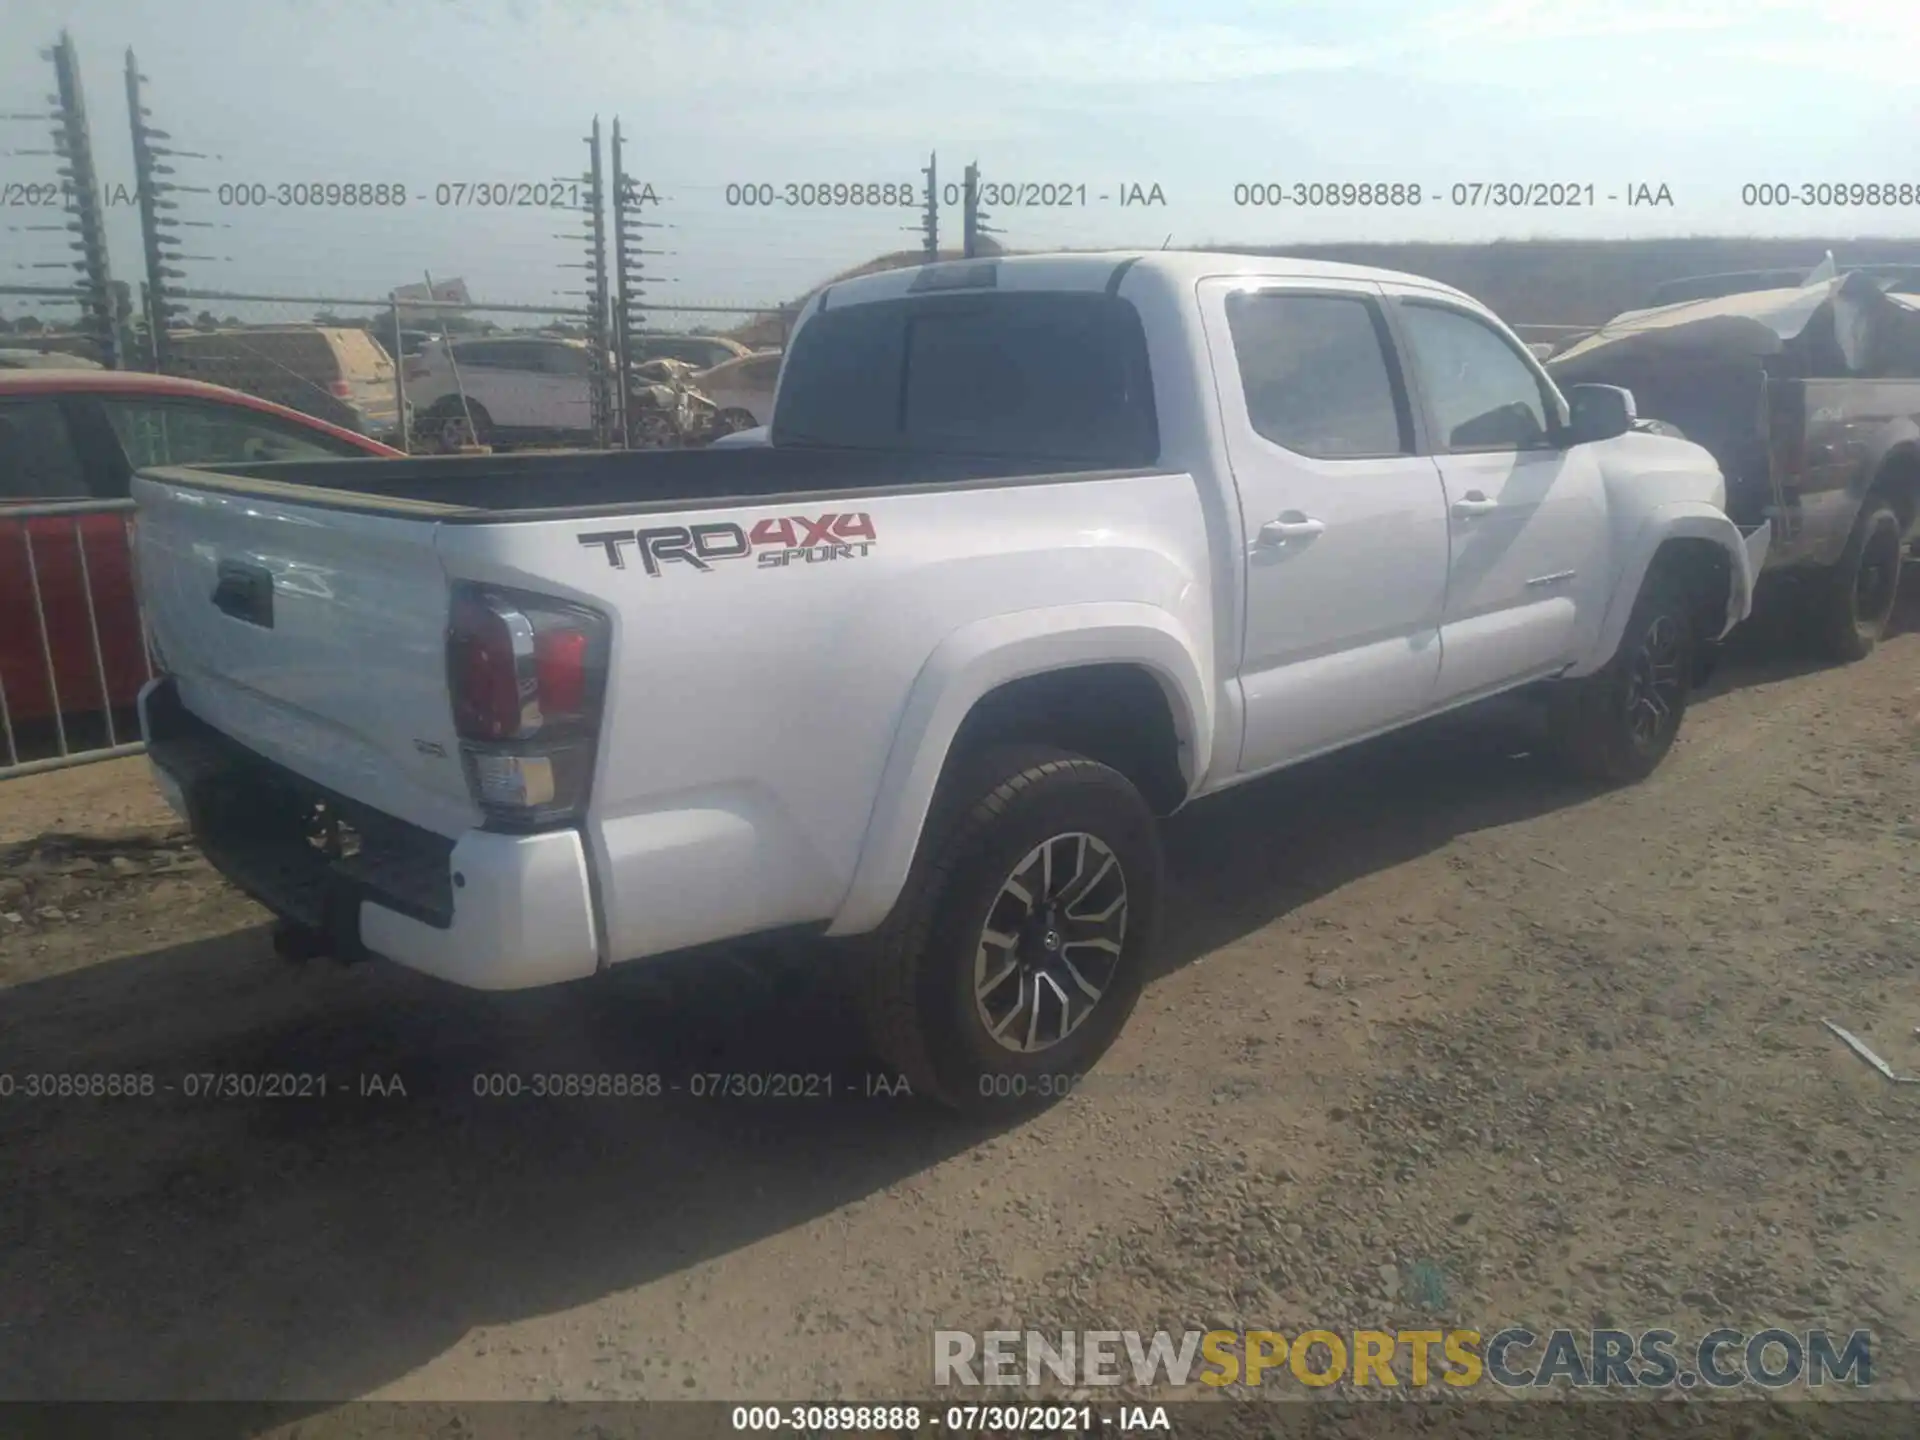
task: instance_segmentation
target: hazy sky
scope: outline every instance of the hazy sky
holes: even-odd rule
[[[108,184],[132,184],[122,61],[137,51],[156,123],[180,146],[218,158],[180,161],[177,179],[217,190],[180,196],[182,217],[216,226],[188,231],[190,285],[357,297],[434,275],[464,275],[477,297],[544,304],[581,282],[577,215],[436,206],[439,185],[577,177],[591,120],[622,118],[634,170],[661,195],[646,259],[652,300],[753,305],[788,297],[834,270],[915,243],[916,210],[729,206],[727,184],[870,181],[915,185],[933,148],[946,183],[977,159],[987,180],[1085,185],[1089,204],[1063,209],[991,208],[1009,246],[1142,245],[1550,235],[1920,234],[1920,206],[1855,210],[1743,207],[1743,183],[1850,181],[1920,184],[1920,90],[1910,79],[1920,40],[1920,5],[1869,0],[1491,0],[1487,3],[979,0],[969,4],[825,0],[4,0],[0,5],[0,112],[43,110],[53,68],[39,53],[67,26],[80,52],[100,171]],[[1233,203],[1236,183],[1416,182],[1427,197],[1417,209],[1246,208]],[[244,208],[218,203],[221,183],[399,182],[410,198],[397,210]],[[1454,183],[1518,180],[1595,186],[1595,208],[1500,210],[1446,204]],[[59,274],[23,268],[61,255],[59,234],[21,229],[58,218],[17,204],[0,211],[0,283],[47,283]],[[53,178],[40,123],[0,121],[0,187]],[[110,209],[116,275],[139,279],[138,229],[132,208]],[[1097,199],[1130,184],[1161,187],[1166,204],[1129,208]],[[1624,193],[1638,184],[1670,187],[1672,207],[1627,208]],[[960,207],[944,205],[943,236],[958,244]]]

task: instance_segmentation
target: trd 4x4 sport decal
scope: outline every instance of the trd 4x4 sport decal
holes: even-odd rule
[[[636,549],[647,576],[658,577],[667,563],[679,562],[702,572],[710,571],[714,563],[756,555],[759,568],[776,568],[867,556],[878,537],[869,514],[863,513],[773,517],[753,521],[750,530],[729,522],[585,533],[577,537],[581,545],[602,547],[612,569],[627,569],[627,546]]]

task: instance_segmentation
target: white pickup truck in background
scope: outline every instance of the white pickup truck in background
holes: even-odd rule
[[[1705,649],[1745,616],[1769,533],[1735,528],[1715,462],[1695,444],[1636,431],[1625,391],[1581,386],[1564,399],[1523,344],[1466,295],[1407,275],[1280,258],[1149,252],[932,264],[829,286],[801,316],[781,373],[768,446],[679,452],[316,462],[146,471],[135,482],[140,587],[165,673],[141,705],[157,776],[217,866],[312,943],[351,959],[372,953],[471,987],[540,986],[711,941],[798,926],[852,941],[877,1047],[922,1092],[963,1109],[1019,1102],[1034,1077],[1084,1073],[1116,1038],[1147,976],[1163,878],[1156,819],[1198,797],[1492,694],[1545,682],[1557,748],[1584,772],[1616,783],[1647,775],[1672,745]]]

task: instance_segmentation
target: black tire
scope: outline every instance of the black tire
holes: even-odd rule
[[[1048,746],[996,747],[967,762],[943,785],[905,891],[887,921],[867,943],[861,999],[877,1054],[907,1079],[914,1093],[963,1113],[1007,1115],[1037,1109],[1071,1092],[1119,1035],[1146,981],[1160,907],[1163,861],[1156,817],[1133,784],[1110,767]],[[1056,880],[1055,906],[1036,910],[1016,930],[1030,946],[1002,948],[987,938],[992,926],[1013,922],[1020,899],[1005,887],[1022,879],[1023,862],[1049,844],[1059,872],[1076,865],[1075,874]],[[1003,1027],[1019,1044],[1022,1013],[1030,1036],[1043,1029],[1062,1032],[1036,1050],[1017,1050],[992,1035],[989,1020],[1004,1011]],[[977,966],[997,974],[1003,954],[1017,969],[979,994]],[[1111,909],[1117,872],[1119,930],[1111,913],[1095,923],[1087,906]],[[1094,937],[1117,948],[1108,964]],[[1037,860],[1026,880],[1035,887],[1044,865]],[[1075,947],[1081,950],[1077,964],[1058,968]],[[1033,970],[1047,967],[1056,979],[1033,978]],[[1077,978],[1100,993],[1090,1002]],[[1022,958],[1029,951],[1040,960],[1030,969]],[[1027,1004],[1029,979],[1037,1004]]]
[[[1816,615],[1818,645],[1823,656],[1844,663],[1857,661],[1871,654],[1884,634],[1896,608],[1904,542],[1900,517],[1888,500],[1872,495],[1865,501],[1839,562],[1820,582],[1824,590]]]
[[[438,402],[421,418],[441,448],[451,453],[462,443],[487,446],[492,443],[493,428],[490,415],[481,405],[470,401],[464,410],[455,396]],[[456,432],[463,435],[467,429],[467,415],[471,414],[471,437],[469,443],[456,439]]]
[[[1658,767],[1677,737],[1695,680],[1699,644],[1689,591],[1679,575],[1657,569],[1644,581],[1615,654],[1605,667],[1584,678],[1555,684],[1549,698],[1549,733],[1559,759],[1581,777],[1613,785],[1642,780]]]

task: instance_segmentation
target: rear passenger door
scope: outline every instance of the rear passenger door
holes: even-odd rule
[[[1447,577],[1447,513],[1437,467],[1422,447],[1377,285],[1339,287],[1236,276],[1203,281],[1200,295],[1232,471],[1244,522],[1245,612],[1241,675],[1246,714],[1240,770],[1255,773],[1415,717],[1431,703],[1440,668],[1439,628]]]
[[[541,363],[547,386],[545,400],[552,418],[542,423],[554,429],[574,433],[586,433],[592,431],[591,353],[583,347],[567,345],[542,346]]]
[[[457,344],[453,353],[459,369],[459,382],[469,403],[483,409],[495,427],[524,428],[537,424],[537,390],[542,378],[537,373],[527,373],[515,366],[523,364],[522,347],[510,341],[476,341]]]
[[[1408,287],[1388,286],[1416,400],[1422,407],[1447,496],[1451,545],[1438,702],[1457,701],[1552,672],[1585,652],[1599,625],[1609,589],[1610,528],[1604,483],[1592,446],[1571,445],[1559,397],[1533,358],[1486,319],[1456,302]]]

